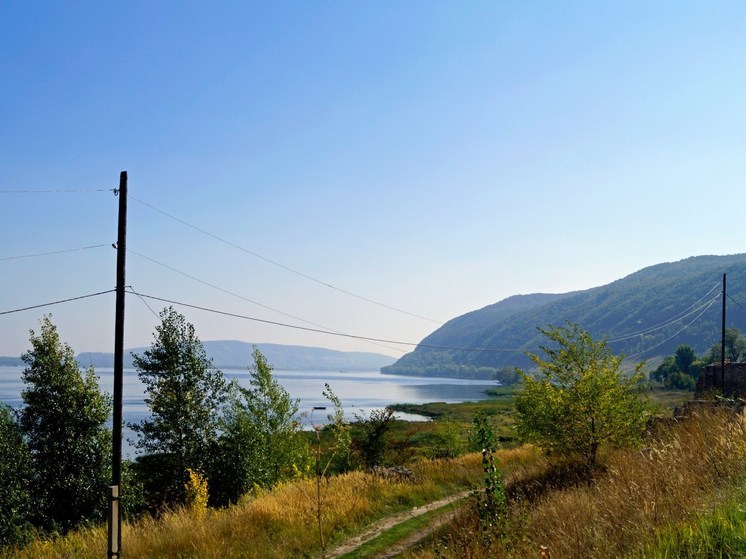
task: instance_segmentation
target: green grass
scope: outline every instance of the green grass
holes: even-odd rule
[[[651,403],[659,405],[664,410],[672,411],[674,408],[682,406],[685,402],[690,400],[694,397],[694,392],[679,390],[650,390],[647,393]]]
[[[697,515],[693,521],[663,530],[657,534],[657,541],[640,553],[630,556],[636,559],[732,559],[746,557],[746,511],[735,502],[724,508],[712,512]]]
[[[366,542],[356,549],[339,557],[339,559],[367,559],[376,555],[386,550],[407,538],[413,534],[427,528],[433,520],[449,511],[453,509],[454,504],[452,503],[408,520],[394,526],[373,539]]]

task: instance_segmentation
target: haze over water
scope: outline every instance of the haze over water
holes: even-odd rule
[[[314,406],[329,406],[329,402],[321,395],[327,382],[342,402],[347,420],[354,420],[354,414],[367,415],[373,410],[395,403],[459,402],[485,399],[485,389],[498,385],[494,382],[443,378],[410,377],[391,375],[383,375],[377,372],[274,371],[275,377],[292,397],[299,400],[299,409],[304,424],[326,423],[326,416],[331,410],[311,412]],[[125,369],[123,400],[123,413],[125,422],[138,422],[149,417],[149,411],[144,401],[144,387],[137,377],[136,370]],[[21,377],[23,367],[0,367],[0,401],[16,408],[22,404],[21,395],[23,388]],[[242,386],[249,386],[249,371],[245,369],[227,369],[222,371],[228,379],[237,379]],[[105,392],[111,393],[113,385],[113,369],[97,369],[100,385]],[[420,417],[407,414],[396,414],[403,419],[423,419]],[[124,439],[134,439],[133,431],[125,428]],[[125,440],[125,453],[132,453],[133,449]]]

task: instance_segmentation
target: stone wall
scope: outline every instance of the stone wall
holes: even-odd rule
[[[724,396],[746,398],[746,363],[725,363],[724,388]],[[720,364],[711,364],[703,368],[697,381],[696,388],[695,398],[699,397],[708,392],[715,390],[720,391],[721,387],[721,368]]]

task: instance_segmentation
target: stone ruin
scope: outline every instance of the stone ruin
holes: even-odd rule
[[[728,398],[746,399],[746,363],[741,362],[737,363],[726,363],[724,377],[721,377],[721,364],[711,364],[704,367],[701,372],[697,381],[695,393],[695,399],[699,399],[708,393],[715,392],[719,393]]]

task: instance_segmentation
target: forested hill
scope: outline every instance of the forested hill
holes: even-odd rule
[[[727,314],[727,326],[746,330],[746,254],[726,256],[702,256],[651,266],[604,286],[563,294],[517,295],[451,320],[423,340],[420,346],[391,365],[382,369],[383,373],[474,378],[489,378],[498,374],[501,369],[529,366],[524,351],[534,351],[546,341],[536,328],[574,322],[598,338],[606,337],[614,352],[645,359],[672,354],[680,343],[689,344],[700,354],[720,340],[722,299],[718,297],[721,292],[722,274],[727,273]],[[486,351],[463,349],[439,349],[425,346],[456,348],[481,348]],[[707,304],[716,298],[708,309]]]

